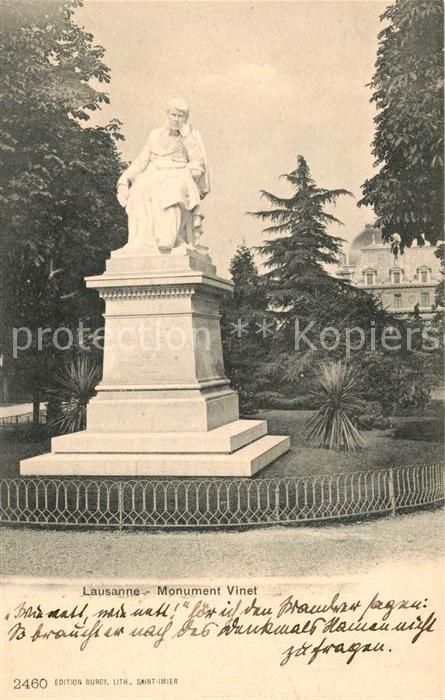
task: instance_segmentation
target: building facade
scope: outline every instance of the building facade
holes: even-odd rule
[[[383,242],[381,232],[371,225],[367,225],[364,230],[353,239],[348,255],[337,272],[338,276],[351,282],[354,286],[365,289],[380,299],[385,309],[390,313],[401,318],[406,318],[417,308],[421,316],[428,321],[434,315],[435,289],[441,278],[441,268],[439,259],[435,255],[435,247],[428,245],[421,247],[414,244],[410,249],[406,248],[403,254],[395,255],[391,252],[390,244]]]

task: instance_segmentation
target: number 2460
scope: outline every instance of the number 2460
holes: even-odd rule
[[[13,688],[18,690],[23,689],[46,689],[48,685],[48,682],[46,678],[20,679],[13,679]]]

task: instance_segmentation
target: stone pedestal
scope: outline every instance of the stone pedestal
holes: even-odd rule
[[[125,248],[112,254],[104,275],[86,279],[87,286],[97,289],[105,302],[105,339],[103,378],[88,407],[86,431],[53,438],[52,453],[21,461],[20,474],[83,475],[250,476],[289,449],[289,438],[279,436],[268,436],[266,422],[239,420],[238,396],[231,388],[224,372],[220,327],[219,304],[223,295],[231,292],[231,283],[218,277],[208,255],[194,251],[184,255],[141,255]]]

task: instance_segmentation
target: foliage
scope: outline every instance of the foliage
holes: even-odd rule
[[[307,163],[302,156],[298,156],[296,169],[282,177],[292,186],[294,193],[289,197],[280,197],[262,190],[262,195],[271,205],[270,209],[250,213],[261,220],[271,222],[264,232],[273,237],[266,240],[260,248],[267,271],[263,278],[269,302],[287,338],[288,346],[292,344],[294,319],[298,316],[303,320],[318,318],[326,300],[332,295],[337,295],[344,286],[342,281],[330,275],[326,269],[327,265],[337,264],[342,240],[327,233],[326,226],[333,223],[340,224],[338,219],[324,210],[325,206],[336,202],[339,196],[351,194],[343,189],[330,190],[318,187],[312,179]],[[282,333],[281,345],[284,338]]]
[[[329,274],[329,265],[335,262],[340,252],[340,239],[330,236],[327,231],[327,224],[337,222],[336,218],[325,213],[323,204],[335,201],[345,190],[328,191],[317,187],[311,178],[306,162],[299,156],[297,170],[285,177],[295,187],[295,194],[287,199],[263,193],[275,208],[254,214],[261,219],[273,221],[265,231],[274,236],[272,240],[267,240],[260,250],[266,257],[267,271],[263,278],[264,288],[277,323],[270,351],[260,366],[262,379],[262,406],[270,398],[270,406],[284,406],[280,399],[289,407],[292,399],[310,394],[317,383],[320,363],[348,360],[361,376],[361,392],[363,400],[380,406],[380,411],[355,416],[364,425],[386,425],[384,417],[404,406],[417,407],[428,403],[439,354],[423,352],[422,341],[423,322],[418,317],[403,321],[390,317],[373,295],[362,289],[355,288]],[[401,348],[412,348],[412,352],[400,350],[385,350],[390,327],[398,334]],[[277,394],[272,399],[270,392]]]
[[[422,409],[429,403],[432,389],[437,382],[437,376],[433,371],[430,354],[417,351],[409,352],[404,350],[396,351],[373,350],[368,350],[352,358],[351,362],[358,375],[358,385],[362,399],[369,402],[378,402],[382,407],[385,416],[397,414],[402,410],[407,413]]]
[[[363,407],[359,409],[354,417],[356,422],[357,427],[363,430],[379,429],[384,430],[391,427],[391,420],[384,415],[382,405],[377,401],[364,402]]]
[[[88,355],[80,354],[65,365],[63,369],[54,375],[54,381],[55,387],[47,390],[48,399],[59,406],[59,416],[51,421],[52,426],[57,428],[64,433],[79,431],[86,428],[86,413],[88,401],[95,395],[95,388],[101,378],[101,366]]]
[[[349,451],[355,451],[365,445],[358,429],[355,418],[363,403],[358,396],[358,388],[357,375],[353,369],[339,362],[327,362],[320,365],[319,383],[313,394],[320,407],[315,415],[310,418],[307,423],[307,438],[316,442],[321,446],[330,449]]]
[[[412,440],[394,439],[390,431],[373,430],[366,433],[366,449],[355,452],[349,452],[321,449],[315,445],[309,444],[305,435],[307,419],[312,415],[307,411],[267,411],[258,416],[267,420],[270,434],[289,435],[291,440],[291,449],[259,474],[271,478],[343,473],[353,473],[358,470],[379,469],[389,467],[404,467],[418,464],[433,464],[443,460],[443,445],[436,442],[417,442]]]
[[[372,206],[377,216],[376,226],[381,228],[383,236],[388,241],[395,233],[400,236],[400,247],[410,246],[415,239],[420,245],[427,241],[434,245],[443,235],[443,5],[442,0],[395,0],[380,17],[387,24],[380,34],[375,74],[370,84],[373,91],[372,100],[377,107],[376,126],[373,149],[379,171],[362,185],[364,197],[359,204]]]
[[[444,425],[443,420],[432,418],[428,418],[423,420],[413,420],[400,424],[393,432],[393,437],[397,439],[426,441],[431,442],[444,442]]]
[[[116,144],[121,137],[118,122],[114,121],[104,127],[88,127],[89,114],[108,101],[108,97],[91,84],[110,82],[109,70],[102,61],[104,48],[93,45],[93,36],[75,24],[73,14],[80,4],[79,0],[5,1],[2,5],[1,47],[3,61],[2,80],[2,116],[0,162],[4,176],[0,195],[2,220],[2,338],[8,371],[22,378],[37,399],[41,388],[58,363],[58,351],[47,334],[38,348],[37,328],[76,328],[80,318],[91,330],[101,324],[99,301],[96,294],[84,289],[83,276],[100,273],[110,250],[124,243],[126,226],[125,217],[115,198],[115,184],[122,167]],[[11,327],[27,327],[32,333],[33,341],[30,349],[12,360]]]
[[[245,307],[244,306],[262,311],[267,307],[267,299],[264,287],[259,276],[252,251],[245,244],[241,244],[237,249],[230,263],[230,271],[234,285],[232,301],[234,305],[237,309]]]
[[[440,278],[435,290],[435,313],[433,319],[433,326],[437,329],[438,334],[441,338],[445,338],[445,326],[444,322],[445,300],[444,291],[445,293],[444,266],[445,244],[441,243],[437,248],[436,255],[441,262],[440,274]]]
[[[262,385],[260,366],[267,356],[270,346],[269,337],[263,337],[261,331],[263,320],[268,318],[267,300],[252,253],[244,244],[237,248],[230,265],[230,270],[234,284],[233,295],[225,301],[221,326],[222,330],[225,368],[234,389],[239,392],[241,412],[251,411],[257,404],[257,395]]]
[[[328,233],[327,225],[341,223],[336,217],[325,211],[326,205],[334,204],[339,196],[351,194],[343,189],[328,190],[317,186],[311,177],[305,158],[299,156],[296,170],[283,177],[295,190],[290,198],[278,197],[267,192],[261,193],[274,208],[252,213],[258,218],[272,222],[264,231],[270,236],[260,248],[267,269],[263,281],[268,300],[277,321],[278,331],[275,335],[275,359],[270,371],[282,376],[272,378],[292,384],[305,374],[306,370],[326,357],[338,359],[346,355],[346,330],[358,325],[370,334],[371,322],[380,326],[386,322],[386,315],[374,297],[336,277],[328,268],[339,262],[342,240]],[[335,350],[324,351],[320,338],[326,328],[334,328],[338,332],[339,342]]]
[[[256,400],[258,408],[264,408],[282,410],[311,410],[318,408],[312,396],[308,395],[309,394],[304,395],[289,397],[284,396],[276,391],[264,391],[257,393]]]

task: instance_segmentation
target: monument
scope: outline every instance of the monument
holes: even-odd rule
[[[152,131],[142,152],[122,175],[117,184],[117,197],[128,213],[129,238],[126,246],[112,253],[101,276],[86,278],[87,286],[96,289],[105,301],[105,335],[103,377],[96,394],[87,407],[87,430],[52,438],[51,453],[23,460],[20,465],[21,475],[209,476],[251,476],[289,449],[289,437],[268,435],[266,420],[240,420],[237,396],[224,372],[220,327],[219,303],[224,295],[231,292],[232,284],[218,276],[207,249],[199,243],[204,228],[201,202],[210,190],[207,160],[201,134],[188,123],[188,107],[182,99],[168,103],[166,125]]]

